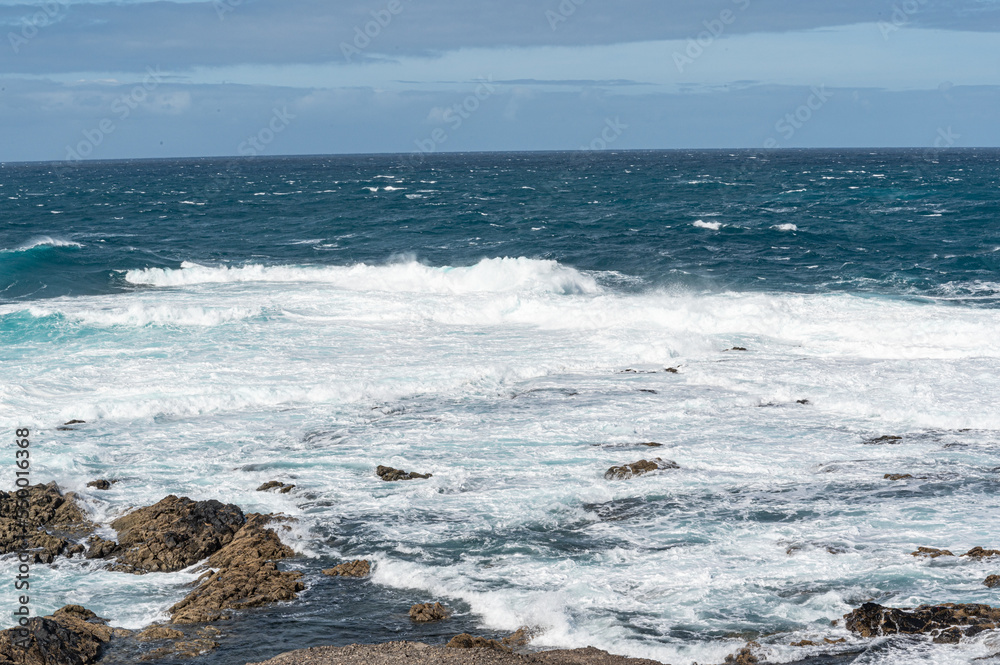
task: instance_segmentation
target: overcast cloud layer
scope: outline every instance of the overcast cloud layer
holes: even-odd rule
[[[97,2],[52,0],[43,4],[0,0],[0,109],[2,161],[96,158],[442,150],[721,147],[873,146],[1000,146],[1000,1],[846,0],[836,3],[783,0],[384,0],[363,2],[319,0],[214,0],[210,2]],[[617,126],[613,139],[603,127]]]

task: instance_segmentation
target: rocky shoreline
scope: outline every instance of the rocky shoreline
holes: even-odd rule
[[[0,665],[87,665],[100,662],[107,646],[117,641],[134,642],[141,661],[194,658],[218,647],[219,630],[210,625],[233,618],[236,612],[294,600],[305,588],[302,573],[281,569],[281,562],[294,556],[293,550],[282,542],[278,532],[289,529],[289,517],[244,512],[238,506],[214,500],[202,501],[170,495],[155,504],[134,510],[110,522],[117,539],[102,539],[71,491],[64,494],[55,483],[24,488],[21,496],[0,491],[0,555],[28,555],[35,564],[52,564],[59,557],[82,556],[122,575],[148,575],[181,571],[199,564],[202,573],[187,596],[167,610],[171,620],[136,631],[113,627],[87,608],[69,604],[49,616],[29,618],[24,628],[0,631]],[[428,663],[454,664],[657,665],[654,661],[616,656],[595,648],[533,652],[526,651],[534,632],[526,626],[504,639],[490,639],[460,633],[443,647],[407,641],[340,647],[319,647],[289,652],[254,665],[302,665]],[[935,643],[954,644],[984,632],[1000,630],[1000,608],[982,604],[923,605],[916,608],[892,608],[869,602],[844,616],[843,627],[862,640],[892,635],[921,636]],[[610,468],[606,478],[623,481],[640,474],[679,468],[675,463],[658,458]],[[437,601],[411,606],[408,619],[415,624],[445,622],[452,616],[451,610]],[[364,578],[372,573],[372,562],[354,559],[321,572],[331,577]],[[729,665],[765,664],[763,647],[752,642],[724,660]],[[430,476],[381,466],[376,474],[388,482],[423,479]],[[974,547],[961,557],[977,561],[1000,560],[1000,551]],[[955,557],[950,550],[922,546],[911,554],[921,558]],[[260,492],[295,487],[274,480],[259,487]],[[991,575],[982,583],[989,588],[1000,586],[998,575]],[[88,486],[105,490],[110,481],[95,481]],[[792,646],[818,646],[804,639]]]

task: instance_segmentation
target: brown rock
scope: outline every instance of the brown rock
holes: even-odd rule
[[[446,645],[447,648],[470,649],[488,649],[510,653],[511,649],[498,641],[481,637],[474,636],[464,633],[453,637]]]
[[[996,629],[1000,623],[1000,608],[994,608],[988,605],[964,604],[922,605],[914,609],[901,609],[884,607],[875,603],[867,603],[845,616],[847,629],[864,637],[872,637],[895,634],[926,634],[932,636],[937,643],[956,643],[963,637],[970,637],[986,630]]]
[[[112,485],[118,482],[117,480],[113,480],[99,479],[87,483],[87,487],[93,487],[98,490],[110,490]]]
[[[507,646],[516,647],[526,646],[534,638],[537,631],[526,626],[523,626],[512,634],[502,639],[501,642]]]
[[[417,623],[427,623],[441,621],[450,617],[450,611],[439,602],[432,603],[416,604],[411,607],[409,611],[409,616],[411,620]]]
[[[191,659],[204,654],[219,647],[219,643],[208,639],[196,639],[194,640],[177,642],[174,646],[174,652],[179,659]]]
[[[422,474],[414,472],[410,472],[379,465],[376,470],[376,474],[385,481],[390,482],[405,480],[420,479],[426,479],[432,477],[432,474]]]
[[[184,633],[178,630],[162,625],[155,625],[146,628],[136,636],[137,641],[146,642],[168,640],[175,640],[184,637]]]
[[[119,546],[117,542],[102,539],[101,537],[95,535],[88,539],[88,546],[85,556],[88,559],[100,559],[109,557],[119,551]]]
[[[741,649],[737,653],[726,656],[724,663],[735,665],[755,665],[761,662],[755,654],[754,650],[759,649],[760,645],[755,642],[748,642],[746,646]]]
[[[88,520],[76,504],[74,493],[70,492],[63,495],[55,482],[44,485],[40,484],[9,493],[0,491],[0,555],[23,550],[35,551],[35,562],[51,563],[56,556],[82,551],[71,544],[69,538],[82,538],[93,532],[95,525]]]
[[[665,461],[660,458],[656,458],[653,460],[641,460],[634,463],[611,467],[603,476],[607,479],[626,479],[663,469],[676,469],[680,467],[672,461]]]
[[[326,575],[333,576],[363,578],[368,576],[371,571],[371,565],[369,561],[363,560],[357,560],[338,565],[333,568],[321,571]]]
[[[790,646],[797,647],[801,647],[816,646],[816,643],[809,640],[802,640],[798,642],[794,642],[790,643]]]
[[[824,638],[824,642],[828,644],[839,644],[844,643],[846,642],[846,638],[840,638],[834,639],[828,638]]]
[[[247,520],[238,506],[213,500],[196,502],[192,500],[171,495],[152,506],[142,508],[114,521],[111,525],[118,533],[118,541],[121,551],[114,569],[134,573],[179,571],[215,553],[231,542],[236,532],[242,528]]]
[[[937,558],[943,556],[955,556],[951,551],[947,550],[925,547],[917,547],[918,549],[910,554],[916,557],[921,556],[929,558]]]
[[[208,565],[218,570],[205,573],[199,580],[200,585],[181,601],[169,609],[174,624],[205,623],[227,618],[229,610],[239,610],[267,605],[276,602],[294,600],[305,587],[301,581],[302,573],[279,571],[275,560],[292,557],[295,553],[282,543],[273,529],[264,527],[273,520],[270,516],[250,514],[245,525],[235,536],[230,543],[209,558]]]
[[[129,632],[107,626],[105,620],[99,618],[92,612],[76,605],[67,605],[49,616],[31,618],[23,629],[27,632],[27,637],[22,637],[21,628],[13,628],[0,632],[0,663],[7,665],[88,665],[96,662],[100,657],[103,646],[113,638]]]
[[[1000,555],[1000,550],[987,550],[981,547],[977,546],[962,555],[964,557],[968,557],[976,559],[982,559]]]
[[[1000,575],[989,575],[984,582],[984,585],[990,588],[995,588],[1000,587]]]
[[[277,488],[279,489],[280,493],[288,493],[296,486],[291,484],[287,485],[283,482],[275,481],[270,481],[263,484],[255,490],[261,492],[271,490]]]
[[[898,481],[907,479],[911,479],[914,477],[910,474],[885,474],[883,478],[893,481]]]

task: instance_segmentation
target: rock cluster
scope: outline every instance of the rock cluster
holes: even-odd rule
[[[363,560],[354,560],[322,571],[325,575],[337,577],[348,577],[363,578],[368,576],[371,571],[371,565],[369,561]]]
[[[970,637],[986,630],[992,630],[1000,627],[1000,608],[979,604],[964,604],[922,605],[914,609],[889,608],[875,603],[867,603],[845,616],[847,629],[864,637],[872,637],[896,634],[922,634],[931,636],[936,643],[956,643],[963,637]]]
[[[422,474],[415,472],[407,472],[402,470],[380,465],[376,470],[376,474],[385,481],[391,482],[395,481],[419,479],[426,479],[432,477],[432,474]]]
[[[916,557],[937,558],[943,556],[954,556],[954,554],[949,550],[925,547],[918,547],[918,549],[910,554]]]
[[[990,575],[984,580],[984,585],[990,588],[995,588],[1000,587],[1000,575]]]
[[[255,491],[262,492],[269,491],[273,489],[278,489],[279,493],[286,494],[296,487],[294,484],[288,484],[278,481],[270,481],[263,484]]]
[[[1000,550],[988,550],[978,546],[976,546],[961,556],[978,559],[982,559],[996,556],[1000,556]]]
[[[411,607],[409,611],[409,616],[411,620],[417,623],[428,623],[441,621],[449,618],[451,612],[439,602],[432,603],[416,604]]]
[[[240,610],[293,599],[306,587],[301,581],[302,573],[278,571],[276,562],[281,559],[292,557],[295,553],[281,542],[274,530],[265,527],[274,519],[270,516],[252,514],[247,517],[245,524],[228,543],[209,558],[207,566],[216,570],[207,572],[199,579],[200,585],[186,597],[169,609],[174,624],[184,624],[210,622],[228,618],[227,610]]]
[[[111,525],[118,533],[118,562],[112,569],[133,573],[160,572],[176,572],[202,560],[216,552],[232,541],[236,533],[244,526],[246,519],[241,509],[231,504],[223,504],[217,500],[196,501],[171,495],[156,504],[137,510],[114,521]],[[106,543],[100,547],[106,549]]]
[[[51,563],[56,556],[82,553],[85,548],[72,540],[82,538],[93,531],[95,527],[84,515],[75,502],[75,494],[71,492],[63,495],[55,482],[44,485],[40,484],[22,489],[26,496],[22,499],[18,498],[17,492],[0,492],[0,555],[23,550],[34,552],[34,563]]]
[[[26,628],[29,634],[25,643],[18,634],[19,629],[13,628],[0,632],[0,663],[15,665],[87,665],[97,662],[101,655],[102,648],[114,637],[126,635],[130,632],[108,626],[106,620],[100,619],[92,612],[77,605],[68,605],[46,617],[29,618]]]
[[[735,665],[755,665],[761,662],[754,651],[760,648],[759,644],[755,642],[750,642],[734,654],[726,656],[724,663]]]
[[[605,472],[604,477],[607,479],[626,479],[663,469],[675,469],[680,468],[675,462],[658,458],[652,460],[642,460],[633,463],[620,466],[613,466]]]
[[[1000,556],[1000,550],[989,550],[979,546],[976,546],[960,556],[980,560],[996,556]],[[922,556],[930,558],[936,558],[942,556],[956,556],[949,550],[924,547],[918,547],[917,551],[910,553],[914,556]]]

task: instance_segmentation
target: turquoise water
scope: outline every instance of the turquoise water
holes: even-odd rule
[[[43,165],[4,165],[0,172],[0,426],[36,429],[35,478],[79,491],[100,522],[173,493],[299,517],[292,544],[310,587],[299,602],[247,614],[205,663],[240,663],[300,646],[406,638],[441,640],[463,630],[496,635],[526,624],[542,628],[537,647],[593,646],[673,663],[718,662],[755,635],[776,663],[843,652],[855,663],[962,662],[999,650],[987,634],[960,646],[861,641],[829,623],[861,603],[1000,602],[981,581],[998,566],[959,559],[918,560],[908,554],[917,547],[1000,547],[997,531],[1000,258],[999,151],[786,152],[771,153],[679,152],[438,156],[415,168],[392,157],[92,163],[69,169]],[[158,618],[187,592],[193,573],[132,577],[65,560],[56,568],[37,567],[39,612],[74,601],[133,629]],[[682,468],[625,482],[604,481],[607,467],[653,456],[676,461]],[[456,624],[416,628],[404,617],[410,603],[437,599],[459,610]],[[318,572],[347,556],[376,561],[371,582],[341,583]],[[387,484],[373,475],[378,463],[434,474],[428,481]],[[264,495],[253,490],[272,478],[296,483],[292,495]],[[791,648],[789,641],[847,638],[837,646]],[[98,476],[123,479],[108,493],[84,488]],[[899,445],[866,445],[885,433],[904,436]],[[54,429],[73,417],[88,423],[70,432]],[[909,473],[919,478],[891,483],[885,473]]]

